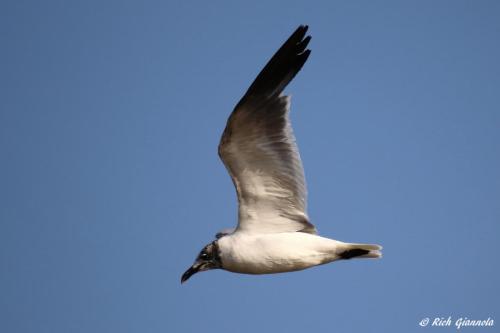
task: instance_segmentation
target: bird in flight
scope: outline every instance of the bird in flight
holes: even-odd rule
[[[307,194],[302,164],[289,119],[290,96],[281,95],[284,89],[300,70],[312,52],[306,48],[312,37],[306,35],[309,26],[300,25],[265,66],[234,109],[228,120],[218,148],[218,153],[234,183],[239,203],[238,224],[235,229],[226,229],[218,233],[215,240],[203,248],[192,265],[181,277],[182,284],[196,273],[213,269],[222,269],[233,272],[251,274],[266,274],[296,271],[338,260],[357,258],[381,258],[380,245],[348,243],[319,236],[314,225],[309,220],[306,209]]]

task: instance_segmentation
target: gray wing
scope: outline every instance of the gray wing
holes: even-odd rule
[[[219,145],[219,155],[230,175],[236,188],[239,204],[239,221],[237,229],[247,232],[269,233],[295,231],[315,233],[316,229],[308,220],[306,209],[307,194],[302,164],[289,119],[289,97],[281,95],[282,91],[300,70],[310,54],[310,50],[306,49],[311,37],[305,37],[308,26],[300,26],[274,55],[254,81],[229,118]]]

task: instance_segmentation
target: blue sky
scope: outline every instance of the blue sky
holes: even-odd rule
[[[2,159],[0,166],[0,331],[5,332],[267,332],[425,332],[418,324],[424,317],[443,317],[500,320],[498,245],[500,230],[500,4],[495,1],[346,1],[300,2],[80,1],[3,1],[0,5],[0,151]],[[291,115],[308,181],[310,218],[322,235],[346,241],[383,244],[384,258],[378,261],[345,261],[290,274],[251,277],[217,270],[199,274],[181,286],[179,277],[218,230],[236,225],[236,193],[215,151],[229,113],[267,60],[299,24],[310,25],[312,56],[286,91],[293,96]]]

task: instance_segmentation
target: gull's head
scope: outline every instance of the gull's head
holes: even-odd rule
[[[202,250],[201,250],[194,263],[181,277],[181,283],[183,283],[189,279],[193,275],[199,272],[214,269],[221,268],[222,266],[220,258],[217,240],[205,246]]]

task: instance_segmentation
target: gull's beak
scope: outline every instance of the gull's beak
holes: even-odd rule
[[[188,280],[190,277],[200,271],[200,269],[202,266],[203,265],[199,263],[195,263],[182,275],[181,280],[181,284]]]

